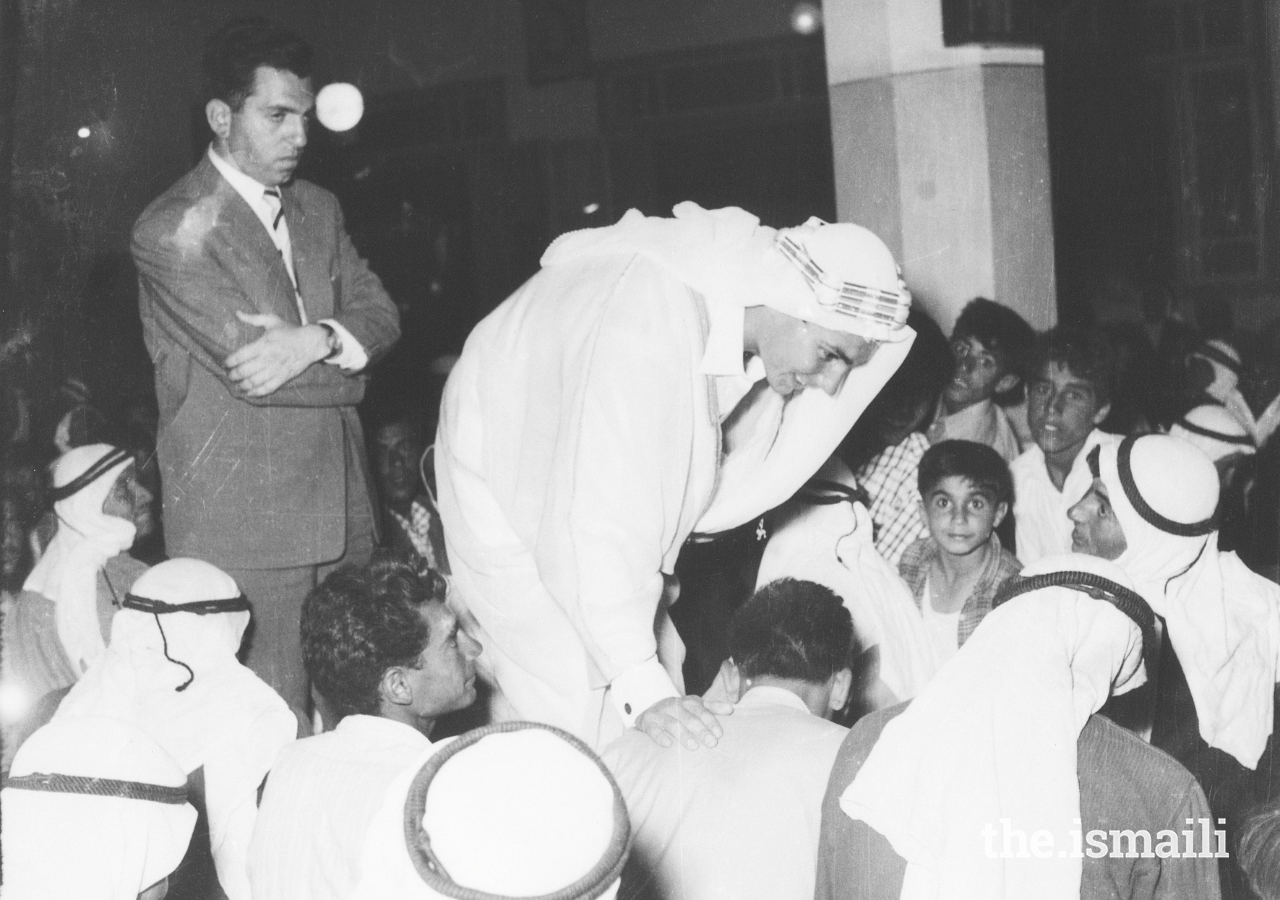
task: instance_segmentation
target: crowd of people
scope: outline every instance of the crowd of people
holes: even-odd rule
[[[350,243],[334,196],[294,176],[313,103],[311,47],[274,22],[244,17],[211,36],[203,60],[211,144],[196,167],[146,209],[133,232],[140,314],[157,381],[155,422],[116,422],[95,407],[90,388],[70,379],[54,419],[12,403],[4,438],[0,766],[4,897],[267,900],[411,897],[716,898],[1280,898],[1280,746],[1275,735],[1280,636],[1280,321],[1252,335],[1181,321],[1164,301],[1135,329],[1032,329],[1008,303],[975,297],[946,334],[913,300],[888,247],[864,227],[817,221],[775,230],[745,211],[680,204],[669,219],[630,212],[615,224],[559,237],[534,276],[472,332],[446,384],[434,441],[403,421],[362,431],[363,374],[399,337],[396,307]]]

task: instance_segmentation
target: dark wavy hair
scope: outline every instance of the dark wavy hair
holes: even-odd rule
[[[1058,363],[1077,378],[1088,382],[1092,385],[1099,408],[1110,402],[1115,374],[1114,352],[1108,341],[1098,332],[1067,326],[1058,326],[1040,336],[1035,345],[1027,381],[1034,381],[1046,372],[1050,363]]]
[[[332,704],[337,715],[377,714],[379,706],[379,684],[388,667],[413,665],[430,640],[430,630],[420,614],[424,604],[444,602],[448,586],[442,574],[390,551],[378,551],[367,566],[346,565],[333,572],[305,598],[301,615],[301,639],[305,667],[317,690]]]
[[[1031,353],[1035,342],[1035,331],[1015,310],[983,297],[977,297],[965,305],[953,328],[952,341],[973,337],[995,358],[1002,374],[1013,374],[1019,378],[1019,386],[1001,395],[997,399],[1015,401],[1020,398],[1022,386],[1028,377]]]
[[[931,446],[922,456],[917,473],[917,482],[920,495],[927,499],[930,492],[945,478],[955,476],[964,478],[980,491],[987,493],[995,504],[1003,503],[1012,504],[1014,492],[1012,477],[1007,462],[989,445],[966,440],[945,440]]]
[[[312,74],[313,52],[311,45],[293,32],[262,16],[247,16],[230,19],[207,40],[202,59],[203,88],[201,102],[217,99],[224,100],[233,110],[240,111],[245,100],[253,91],[256,70],[262,66],[290,72],[300,78],[307,78]]]
[[[821,684],[849,663],[853,635],[851,615],[838,596],[828,588],[809,581],[783,578],[771,582],[758,590],[734,615],[730,623],[729,650],[742,675],[747,678],[770,676]]]

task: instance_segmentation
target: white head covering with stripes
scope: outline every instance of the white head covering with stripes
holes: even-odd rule
[[[709,303],[744,307],[765,306],[832,330],[858,335],[877,342],[900,342],[915,334],[905,324],[912,300],[891,252],[880,238],[862,226],[811,219],[799,226],[780,230],[762,225],[757,217],[737,207],[707,210],[688,200],[673,208],[673,218],[647,217],[631,209],[615,225],[567,233],[554,241],[542,257],[542,266],[556,265],[582,257],[628,253],[642,254],[703,295]]]

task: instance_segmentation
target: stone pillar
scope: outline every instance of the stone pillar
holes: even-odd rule
[[[839,219],[865,225],[883,237],[902,264],[905,279],[922,307],[948,332],[964,303],[976,296],[986,296],[1014,308],[1037,330],[1053,325],[1057,317],[1042,49],[1031,47],[943,46],[941,0],[825,0],[823,9]]]

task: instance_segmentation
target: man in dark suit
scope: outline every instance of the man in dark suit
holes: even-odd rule
[[[147,208],[134,227],[132,251],[140,276],[140,307],[146,342],[155,366],[160,418],[158,445],[168,553],[205,559],[231,573],[254,606],[254,625],[246,662],[300,712],[309,706],[309,689],[297,636],[301,602],[328,570],[341,562],[366,563],[374,542],[368,468],[356,406],[365,392],[362,370],[398,338],[398,310],[350,243],[336,197],[311,183],[291,180],[306,142],[307,118],[312,109],[311,48],[296,35],[260,17],[231,20],[211,38],[204,56],[206,116],[215,138],[199,164]]]

